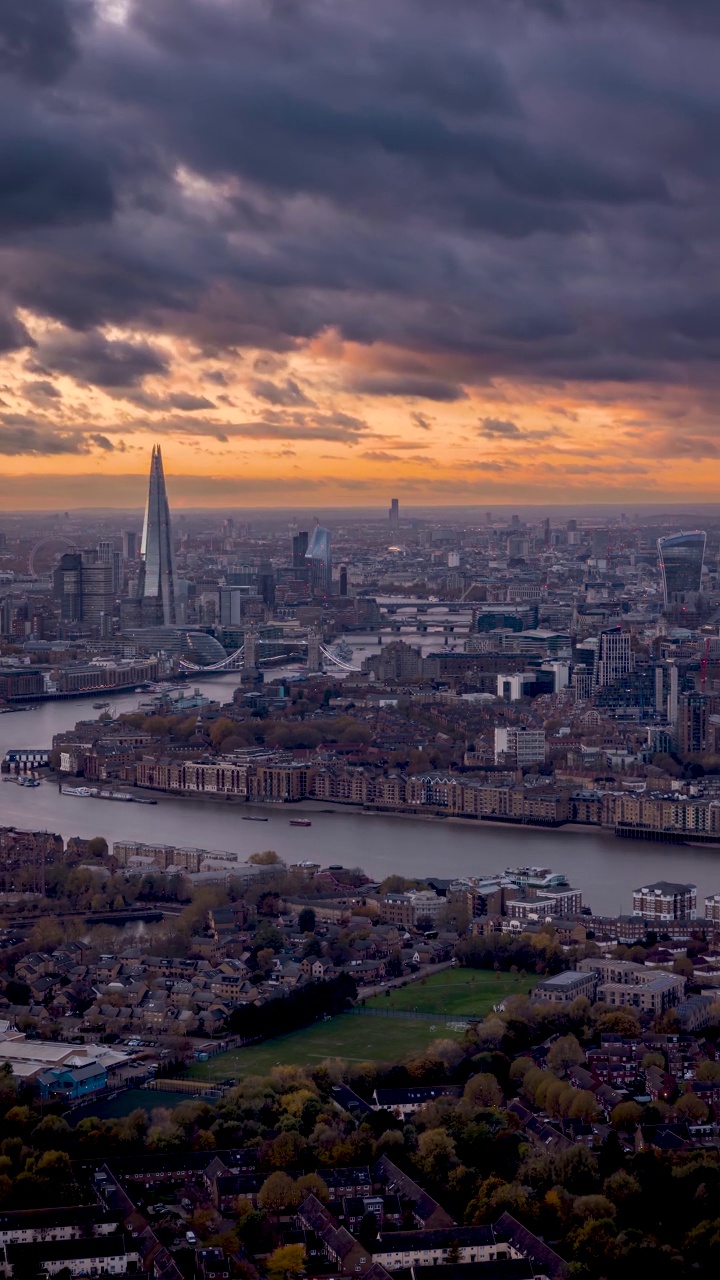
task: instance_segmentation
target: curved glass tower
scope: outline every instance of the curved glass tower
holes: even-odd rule
[[[141,544],[141,561],[138,594],[142,604],[143,620],[164,625],[172,625],[178,622],[176,600],[175,567],[170,518],[160,445],[154,445],[152,452],[148,493]]]
[[[313,531],[305,556],[310,568],[310,587],[313,595],[331,595],[332,563],[330,543],[331,535],[329,530],[317,524]]]
[[[707,535],[705,531],[695,530],[670,535],[659,538],[657,543],[660,568],[662,575],[665,607],[691,600],[700,593],[702,573]]]

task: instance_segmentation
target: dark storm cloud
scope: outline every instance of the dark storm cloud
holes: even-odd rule
[[[251,386],[251,390],[254,396],[271,404],[281,406],[308,405],[312,403],[293,378],[289,378],[282,384],[277,384],[267,380],[261,380],[254,382]]]
[[[166,357],[155,347],[147,343],[111,340],[98,333],[76,334],[67,333],[48,337],[39,344],[31,365],[37,372],[50,371],[69,376],[77,381],[108,389],[129,388],[137,386],[147,375],[165,373],[168,367]]]
[[[114,193],[107,165],[101,157],[87,153],[65,140],[28,135],[0,138],[0,232],[23,231],[36,227],[103,221],[111,218],[114,207]]]
[[[329,328],[374,354],[351,384],[358,393],[449,401],[499,376],[534,382],[713,382],[720,366],[720,164],[715,143],[720,125],[720,20],[709,0],[472,0],[345,0],[271,4],[263,0],[134,0],[125,25],[104,21],[102,7],[63,0],[0,1],[0,266],[12,302],[80,332],[44,341],[35,365],[112,389],[138,389],[145,375],[166,373],[166,360],[150,342],[108,343],[92,331],[109,324],[186,337],[209,359],[248,346],[283,355]],[[279,408],[308,405],[304,390],[273,368],[259,370],[254,394]],[[12,350],[28,338],[9,310],[0,324],[0,349]],[[400,369],[389,352],[429,357],[427,374]],[[155,406],[183,410],[164,397]]]
[[[521,433],[520,429],[516,423],[510,420],[506,420],[491,418],[486,418],[481,421],[479,429],[479,434],[489,437],[501,437],[508,438],[519,437]]]
[[[366,375],[352,379],[350,385],[351,389],[361,394],[385,397],[413,397],[448,403],[467,398],[467,394],[462,386],[428,378],[405,376]]]
[[[52,81],[69,68],[77,53],[75,28],[88,14],[90,4],[69,0],[4,0],[0,7],[0,73],[9,73],[19,78],[42,83]]]
[[[7,425],[0,424],[0,456],[43,456],[80,455],[88,453],[88,445],[79,433],[57,433],[50,428],[46,429],[29,425],[15,425],[11,423]]]
[[[9,304],[0,297],[0,354],[20,349],[31,344],[31,338],[25,326],[16,315]]]

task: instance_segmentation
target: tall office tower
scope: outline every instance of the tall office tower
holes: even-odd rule
[[[308,548],[309,539],[309,535],[307,531],[299,531],[292,539],[292,562],[294,568],[306,568],[306,556]]]
[[[391,498],[391,505],[389,511],[389,519],[390,525],[393,529],[397,529],[399,525],[399,500],[396,498]]]
[[[81,581],[82,621],[88,624],[102,636],[109,635],[115,597],[112,564],[86,561],[85,553],[82,553],[82,576]]]
[[[706,531],[696,530],[659,538],[657,543],[659,562],[662,578],[665,608],[685,603],[694,605],[701,590],[701,583],[706,541]]]
[[[154,445],[152,452],[148,494],[141,545],[141,562],[138,589],[144,625],[174,625],[177,621],[175,569],[170,516],[160,446]]]
[[[633,670],[633,658],[630,634],[618,628],[605,629],[600,632],[596,657],[595,676],[595,687],[604,687],[620,680]]]
[[[64,554],[53,574],[53,593],[60,605],[61,620],[66,623],[86,623],[100,635],[108,634],[112,617],[115,598],[112,579],[112,565],[101,561],[95,552],[75,552]]]
[[[110,565],[112,570],[112,589],[115,594],[118,594],[121,582],[121,562],[119,552],[115,549],[110,541],[105,540],[98,543],[97,552],[97,561],[102,564]]]
[[[550,547],[551,543],[551,533],[550,518],[545,518],[542,526],[543,532],[543,541],[545,548]]]
[[[332,563],[330,543],[331,539],[330,531],[318,524],[314,529],[307,549],[306,556],[310,571],[310,587],[313,595],[330,595],[332,580]]]
[[[676,733],[679,751],[681,755],[704,752],[707,748],[708,728],[708,700],[706,695],[698,692],[685,693],[680,697]]]
[[[80,552],[69,552],[62,555],[58,564],[53,573],[53,594],[60,606],[60,617],[63,622],[78,622],[82,620],[82,558]]]
[[[124,531],[122,537],[122,542],[123,558],[127,560],[135,560],[137,556],[137,532],[133,530],[131,531]]]
[[[342,597],[346,597],[348,593],[348,573],[346,565],[341,565],[339,571],[339,595]]]

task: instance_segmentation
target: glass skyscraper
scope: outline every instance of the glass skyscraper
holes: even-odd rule
[[[660,568],[662,575],[665,608],[685,601],[692,602],[700,592],[706,541],[706,531],[695,530],[674,534],[659,538],[657,543]]]
[[[313,595],[330,595],[332,579],[331,535],[329,530],[317,524],[313,532],[306,553],[306,557],[310,570],[310,587]]]
[[[178,622],[174,556],[169,509],[160,446],[155,444],[152,451],[148,493],[141,544],[141,561],[138,590],[144,622],[169,626]]]

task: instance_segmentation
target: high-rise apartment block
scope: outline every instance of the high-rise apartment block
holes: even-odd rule
[[[704,753],[708,748],[709,701],[706,695],[700,692],[690,692],[682,695],[679,700],[676,732],[678,747],[681,755]]]
[[[600,688],[616,683],[632,672],[634,666],[630,634],[618,627],[604,630],[600,632],[596,654],[595,685]]]

